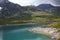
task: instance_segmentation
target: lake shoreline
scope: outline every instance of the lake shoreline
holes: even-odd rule
[[[44,34],[48,36],[51,36],[49,37],[53,40],[56,40],[60,38],[60,31],[59,33],[56,31],[59,31],[55,28],[45,28],[38,27],[34,28],[30,30],[27,31],[32,32],[39,34]]]
[[[0,28],[6,26],[10,26],[21,25],[46,25],[51,23],[53,22],[41,22],[37,23],[28,23],[16,24],[10,24],[0,25]]]

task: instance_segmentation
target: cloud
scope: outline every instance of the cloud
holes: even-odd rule
[[[60,0],[8,0],[15,3],[17,3],[23,6],[30,5],[36,5],[36,6],[40,4],[49,4],[56,5],[60,5]]]
[[[35,0],[8,0],[14,3],[20,4],[20,5],[24,6],[34,4]]]
[[[60,5],[60,0],[53,0],[53,3],[56,5]]]
[[[0,12],[2,9],[2,7],[0,7]]]

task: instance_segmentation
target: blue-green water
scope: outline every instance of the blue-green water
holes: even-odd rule
[[[13,29],[12,25],[10,29],[8,26],[5,30],[4,28],[3,40],[52,40],[50,38],[46,36],[41,34],[37,34],[30,32],[26,31],[33,28],[31,27],[33,26],[29,27],[16,28]]]

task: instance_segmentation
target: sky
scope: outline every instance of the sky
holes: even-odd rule
[[[0,11],[2,8],[3,7],[0,7]]]
[[[53,3],[56,5],[60,5],[60,0],[53,0]]]
[[[51,4],[55,6],[60,6],[60,0],[8,0],[14,3],[20,4],[22,6],[33,5],[38,6],[40,4]]]

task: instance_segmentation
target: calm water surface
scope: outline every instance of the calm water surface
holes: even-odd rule
[[[52,40],[50,38],[44,35],[40,34],[33,33],[31,32],[26,31],[33,28],[33,27],[37,27],[35,26],[30,25],[24,26],[26,25],[22,26],[24,25],[21,26],[17,27],[19,26],[12,27],[14,26],[9,26],[8,28],[8,26],[5,28],[4,29],[3,33],[4,31],[3,36],[3,40]]]

